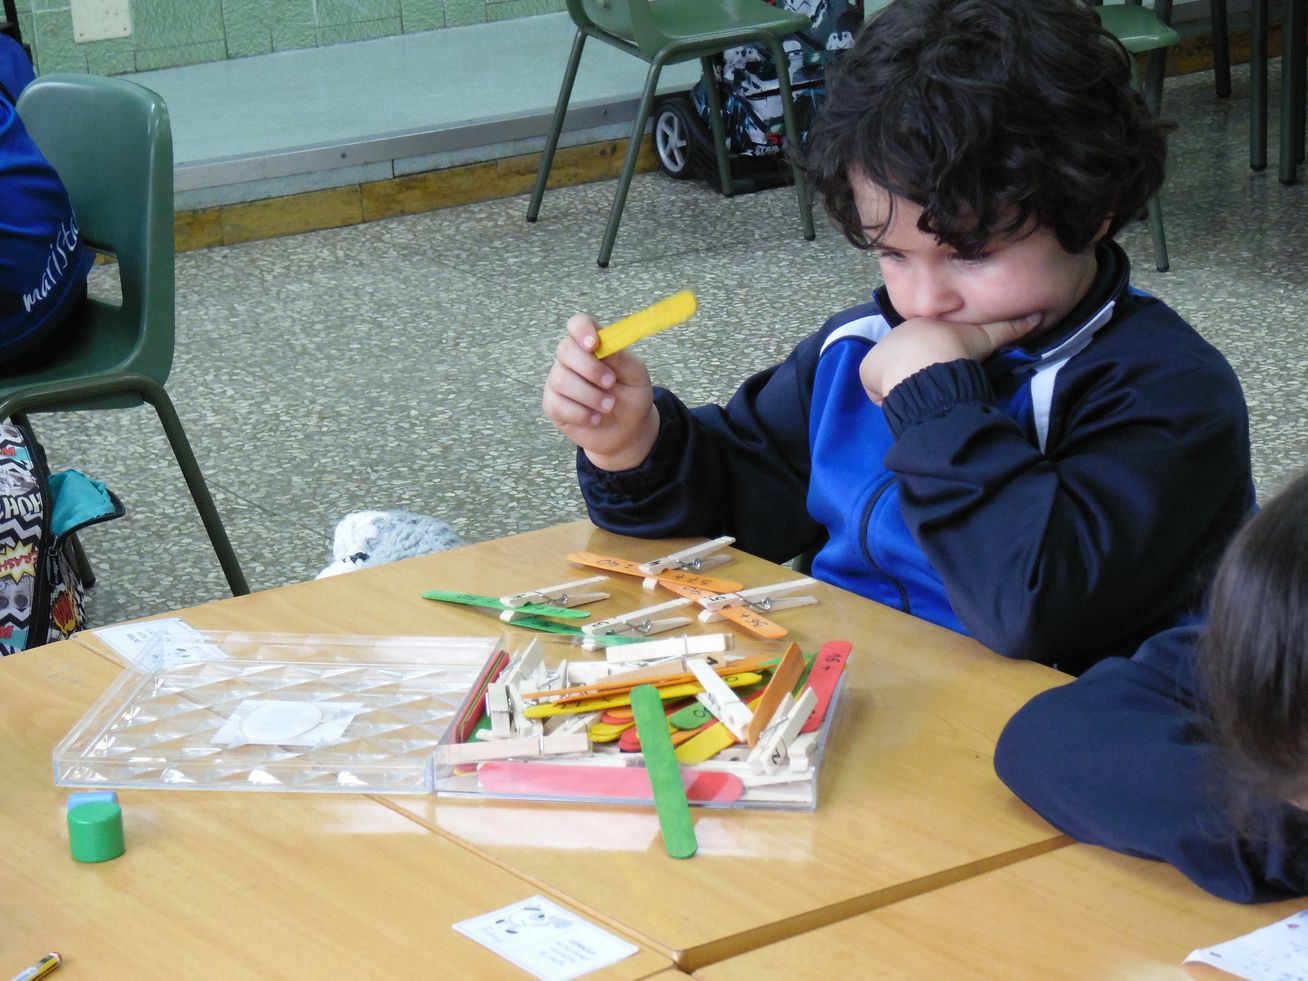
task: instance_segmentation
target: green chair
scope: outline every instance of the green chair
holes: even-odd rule
[[[1115,36],[1132,55],[1150,53],[1147,78],[1142,85],[1137,59],[1131,58],[1132,79],[1137,91],[1141,92],[1148,107],[1156,115],[1160,109],[1166,50],[1177,45],[1181,37],[1169,26],[1172,0],[1157,0],[1153,9],[1147,8],[1136,0],[1128,3],[1099,5],[1096,9],[1103,27]],[[1159,201],[1156,193],[1147,201],[1147,216],[1154,249],[1156,267],[1161,273],[1170,267]]]
[[[30,411],[80,411],[132,407],[148,402],[156,411],[234,595],[250,591],[172,402],[163,388],[173,360],[175,315],[172,137],[167,109],[159,95],[126,80],[84,75],[50,75],[31,83],[22,93],[16,108],[33,140],[60,175],[69,193],[83,240],[98,252],[115,255],[122,288],[122,304],[89,297],[84,314],[60,342],[57,355],[32,371],[6,372],[0,364],[0,416],[24,421]]]
[[[799,200],[804,238],[811,240],[815,237],[812,213],[801,170],[795,164],[799,136],[781,37],[812,26],[806,14],[781,10],[761,0],[567,0],[568,11],[577,29],[527,214],[529,223],[537,219],[586,37],[595,37],[650,64],[598,259],[599,267],[607,267],[663,66],[699,58],[707,95],[721,187],[729,196],[732,186],[720,102],[710,58],[733,46],[760,42],[770,50],[776,64],[787,139]]]

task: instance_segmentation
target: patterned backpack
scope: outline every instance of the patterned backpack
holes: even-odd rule
[[[72,553],[71,535],[79,529],[121,516],[125,511],[119,499],[101,483],[72,470],[49,474],[44,452],[28,428],[4,421],[0,426],[0,656],[65,638],[84,625],[83,588]]]

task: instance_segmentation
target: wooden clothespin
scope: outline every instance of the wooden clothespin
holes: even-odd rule
[[[696,587],[716,593],[727,592],[743,588],[741,583],[702,575],[692,571],[679,569],[668,569],[658,573],[654,577],[659,584],[674,582]],[[643,571],[640,564],[635,561],[587,552],[574,552],[567,555],[568,561],[607,572],[615,572],[645,579],[649,578],[649,574]]]
[[[772,720],[785,696],[790,694],[800,679],[804,666],[804,658],[799,645],[792,643],[780,660],[753,711],[746,733],[746,740],[751,748],[757,744],[762,733]]]
[[[564,608],[571,608],[608,598],[610,594],[603,592],[580,592],[578,588],[608,581],[606,576],[597,576],[538,588],[500,597],[499,600],[504,606],[516,609],[532,604],[547,604]]]
[[[788,693],[772,722],[762,733],[747,759],[750,769],[757,773],[774,773],[787,764],[790,745],[799,735],[801,730],[817,703],[817,694],[810,688],[806,688],[798,700]]]
[[[423,598],[435,601],[480,607],[512,614],[528,614],[536,616],[569,619],[583,619],[589,617],[590,613],[561,606],[530,603],[514,608],[506,606],[499,598],[456,591],[440,590],[427,590],[422,594]]]
[[[724,652],[731,648],[732,638],[727,634],[717,633],[700,635],[687,635],[660,640],[632,644],[606,650],[605,655],[608,662],[614,664],[698,656]]]
[[[773,611],[816,604],[817,600],[812,596],[780,598],[784,593],[816,584],[816,579],[802,578],[769,586],[727,591],[712,591],[679,583],[669,582],[661,583],[667,588],[699,604],[705,610],[698,615],[701,622],[714,622],[727,619],[765,639],[781,639],[789,633],[787,629],[764,616],[763,611]]]
[[[730,562],[732,556],[716,553],[735,542],[732,536],[723,536],[718,538],[674,552],[659,558],[638,565],[639,569],[644,575],[652,577],[667,571],[688,571],[698,573],[710,568]]]
[[[448,764],[462,764],[519,757],[528,757],[574,753],[584,753],[590,750],[590,742],[586,733],[582,731],[501,739],[472,743],[454,743],[440,747],[437,751],[437,761]]]
[[[707,663],[700,659],[691,659],[686,663],[704,689],[704,696],[702,700],[713,714],[725,725],[738,740],[745,741],[752,716],[752,712]]]
[[[636,610],[583,626],[583,633],[589,636],[601,636],[613,633],[635,632],[646,635],[653,634],[689,624],[692,618],[682,616],[663,618],[656,618],[657,614],[688,605],[688,600],[682,598]]]
[[[543,647],[538,641],[533,640],[524,651],[514,657],[496,678],[487,684],[485,692],[486,709],[491,721],[490,735],[493,739],[502,740],[517,736],[524,736],[534,731],[534,726],[525,715],[525,704],[520,691],[540,666],[543,658]]]

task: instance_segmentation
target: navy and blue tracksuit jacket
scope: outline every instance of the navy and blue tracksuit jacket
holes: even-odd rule
[[[1138,856],[1170,862],[1201,887],[1222,898],[1245,903],[1308,895],[1308,813],[1256,788],[1240,776],[1240,767],[1207,737],[1202,692],[1196,680],[1196,646],[1201,627],[1191,626],[1168,630],[1146,642],[1133,657],[1102,660],[1074,682],[1039,694],[1015,715],[1000,737],[995,756],[996,773],[1021,798],[1060,830],[1082,841]]]
[[[880,407],[870,402],[858,375],[859,363],[878,340],[902,321],[882,288],[871,301],[833,317],[780,364],[749,379],[727,404],[687,409],[671,392],[655,390],[661,431],[648,459],[632,470],[609,474],[578,454],[580,484],[593,522],[608,530],[643,537],[734,535],[739,548],[778,562],[821,546],[812,565],[816,577],[978,639],[1003,655],[1039,660],[1075,671],[1108,654],[1129,654],[1148,636],[1188,613],[1222,549],[1253,505],[1247,411],[1237,378],[1224,358],[1164,303],[1130,288],[1127,257],[1113,242],[1098,248],[1098,274],[1088,295],[1065,320],[1026,344],[1003,349],[981,364],[966,360],[928,366],[894,387]]]

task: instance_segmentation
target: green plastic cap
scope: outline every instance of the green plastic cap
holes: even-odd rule
[[[71,855],[75,861],[87,863],[104,862],[124,854],[125,848],[121,807],[116,803],[109,801],[96,801],[81,804],[70,809],[67,814]]]

